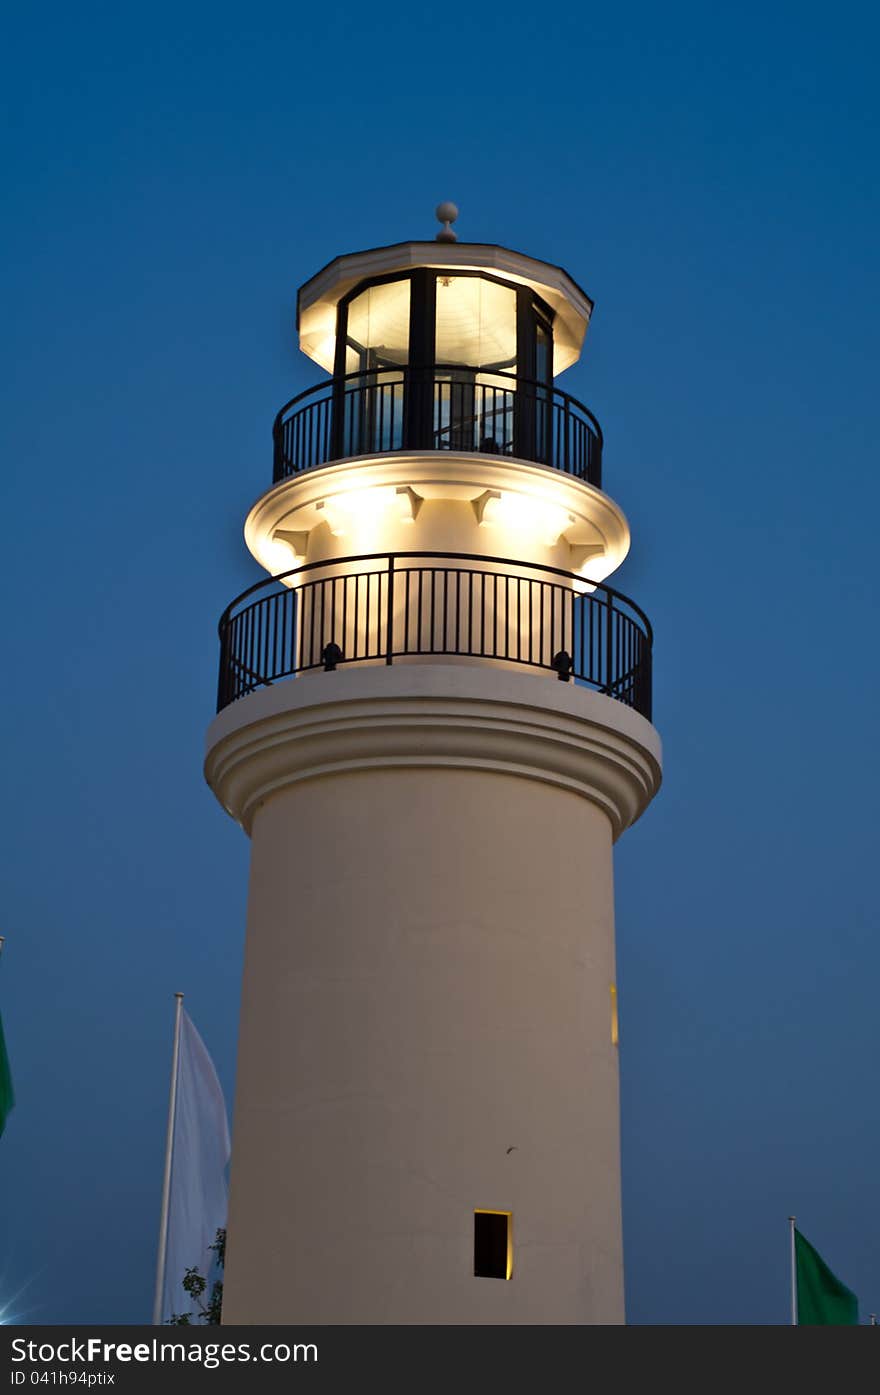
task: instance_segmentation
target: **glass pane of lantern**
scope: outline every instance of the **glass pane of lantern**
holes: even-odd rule
[[[367,288],[349,303],[346,343],[346,371],[405,364],[408,358],[410,307],[410,280],[406,279]]]
[[[435,359],[438,364],[454,364],[516,372],[516,293],[514,288],[472,276],[451,276],[441,275],[437,278],[436,301],[436,338]]]
[[[407,278],[367,288],[351,301],[348,308],[345,348],[345,371],[347,376],[343,414],[343,446],[346,455],[391,451],[402,448],[404,385],[401,368],[408,360],[410,304],[410,282]]]

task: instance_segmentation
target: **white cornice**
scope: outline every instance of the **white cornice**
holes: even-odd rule
[[[321,672],[287,680],[237,701],[218,715],[208,732],[205,776],[221,803],[248,833],[259,806],[290,785],[355,770],[454,767],[537,779],[591,800],[607,813],[615,839],[641,815],[660,786],[661,750],[658,733],[648,721],[619,702],[574,684],[562,684],[552,676],[514,671],[491,664],[398,664],[391,666],[342,668],[329,675]]]
[[[413,488],[421,498],[474,499],[486,490],[499,490],[532,502],[543,500],[556,506],[571,519],[565,527],[567,541],[573,546],[597,544],[606,561],[600,572],[590,573],[594,580],[604,579],[620,565],[630,547],[629,526],[622,510],[607,493],[552,467],[512,458],[475,453],[398,451],[376,456],[355,457],[300,473],[276,484],[256,501],[245,520],[245,542],[252,553],[271,573],[285,569],[263,557],[265,541],[277,537],[280,530],[308,530],[316,525],[315,505],[347,492],[371,489]],[[491,532],[474,527],[442,542],[431,542],[431,549],[507,556],[505,535],[500,535],[501,552],[496,551]],[[407,551],[426,546],[417,527],[405,544]],[[538,549],[523,556],[523,560],[538,563],[549,561],[545,551]],[[393,544],[378,539],[373,552]],[[351,549],[341,540],[338,556]],[[570,563],[560,559],[557,564],[565,568]]]

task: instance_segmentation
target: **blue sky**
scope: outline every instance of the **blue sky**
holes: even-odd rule
[[[520,5],[471,12],[387,5],[294,6],[21,6],[6,19],[0,90],[5,105],[2,392],[4,567],[2,722],[4,782],[0,997],[19,1101],[0,1145],[0,1302],[34,1323],[149,1320],[174,990],[181,988],[232,1099],[248,846],[202,782],[202,743],[214,702],[217,615],[258,573],[240,538],[244,511],[271,480],[270,422],[280,403],[321,376],[294,345],[295,288],[337,253],[434,234],[433,205],[455,198],[461,239],[501,243],[565,266],[597,302],[584,359],[560,381],[603,422],[606,486],[630,517],[634,549],[615,581],[648,611],[656,631],[656,721],[666,745],[666,781],[656,804],[616,849],[627,1295],[631,1322],[785,1322],[789,1212],[870,1312],[880,1310],[880,1120],[876,1103],[878,684],[875,536],[880,500],[876,430],[878,19],[869,5]]]

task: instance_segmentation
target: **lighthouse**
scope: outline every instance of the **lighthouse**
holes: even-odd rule
[[[593,302],[565,270],[504,247],[456,240],[454,204],[440,204],[438,237],[335,257],[298,291],[298,344],[323,372],[320,383],[287,403],[275,418],[273,480],[245,519],[245,543],[267,575],[226,608],[221,618],[218,711],[207,735],[206,780],[250,840],[251,854],[231,1172],[223,1321],[238,1324],[574,1324],[624,1322],[612,844],[644,811],[660,785],[660,741],[651,721],[651,628],[643,611],[607,581],[631,546],[627,517],[607,489],[599,422],[556,381],[580,357]]]

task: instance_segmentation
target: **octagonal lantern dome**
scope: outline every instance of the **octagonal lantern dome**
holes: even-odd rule
[[[594,303],[563,269],[493,244],[434,242],[403,243],[337,257],[300,288],[296,317],[301,349],[329,372],[342,375],[365,369],[435,363],[509,372],[540,381],[559,374],[578,359]]]

